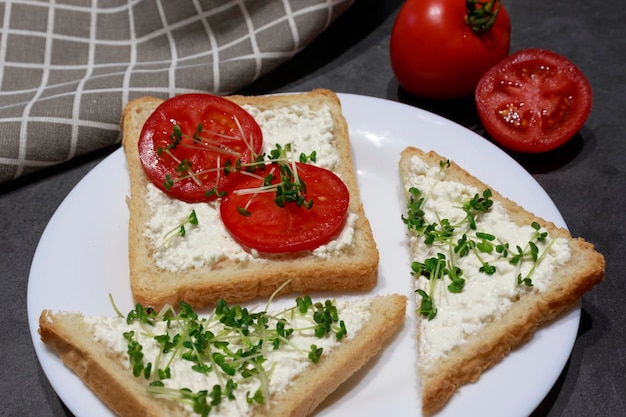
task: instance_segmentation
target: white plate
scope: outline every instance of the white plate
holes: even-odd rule
[[[129,188],[126,163],[122,151],[118,150],[93,169],[64,200],[50,221],[41,239],[33,260],[28,287],[28,316],[35,350],[49,381],[68,408],[78,417],[113,416],[106,406],[40,341],[37,331],[39,314],[44,309],[81,311],[86,314],[114,314],[107,295],[112,295],[121,311],[129,311],[133,306],[128,280],[127,237],[128,212],[125,201]],[[560,226],[565,226],[563,219],[549,197],[530,175],[506,154],[476,134],[439,116],[397,102],[340,93],[350,131],[353,151],[362,197],[380,252],[379,284],[373,292],[383,294],[397,292],[411,296],[413,287],[404,225],[400,219],[404,206],[397,166],[400,151],[410,144],[426,150],[432,149],[452,159],[505,195]],[[548,393],[565,365],[576,337],[580,316],[580,304],[539,331],[532,340],[482,376],[479,381],[460,390],[438,416],[478,415],[483,416],[528,416]],[[420,414],[416,360],[414,305],[411,301],[402,330],[377,358],[347,382],[319,407],[316,416],[358,415],[362,417],[387,415],[412,417]]]

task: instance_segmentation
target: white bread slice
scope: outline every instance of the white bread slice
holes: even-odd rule
[[[350,192],[350,202],[349,211],[358,215],[354,230],[354,243],[351,248],[343,250],[339,255],[326,258],[313,256],[307,253],[292,255],[263,257],[268,262],[238,262],[231,259],[222,260],[216,265],[190,268],[183,271],[173,271],[158,267],[152,254],[154,247],[143,234],[150,215],[146,201],[146,186],[149,181],[140,164],[137,143],[144,122],[162,100],[150,97],[140,98],[130,102],[124,109],[121,122],[123,133],[123,145],[128,165],[131,186],[128,201],[130,211],[129,230],[129,255],[131,288],[136,302],[157,307],[183,300],[195,307],[210,305],[221,297],[233,304],[260,297],[267,297],[285,282],[290,281],[282,292],[343,291],[365,291],[373,288],[377,281],[379,255],[368,220],[362,206],[352,160],[348,130],[338,97],[329,90],[318,89],[308,93],[257,97],[234,96],[226,97],[241,105],[248,104],[262,110],[279,108],[297,104],[317,109],[327,105],[333,118],[333,143],[340,160],[335,171],[345,182]]]
[[[536,221],[554,238],[558,237],[566,239],[572,255],[566,263],[553,271],[547,288],[541,291],[528,291],[523,293],[508,306],[501,315],[464,339],[465,343],[447,352],[428,352],[438,357],[434,364],[426,364],[418,356],[418,370],[421,383],[422,411],[426,417],[440,410],[461,386],[478,380],[482,372],[499,362],[513,349],[530,339],[541,324],[554,318],[566,308],[574,303],[595,285],[602,281],[604,276],[605,261],[602,255],[594,250],[593,246],[580,238],[573,238],[568,231],[538,217],[491,189],[493,201],[502,204],[512,221],[519,226],[527,226]],[[440,167],[440,162],[448,160],[432,151],[427,153],[415,148],[409,147],[402,152],[399,164],[400,173],[408,201],[409,187],[420,181],[421,171],[412,167],[411,158],[419,158],[431,167]],[[490,187],[471,175],[452,161],[449,167],[442,169],[442,180],[471,185],[481,192]],[[418,346],[423,350],[428,329],[437,319],[437,315],[431,322],[418,312]],[[418,249],[414,232],[409,231],[412,260],[425,260],[424,248]],[[465,280],[479,279],[477,270],[464,270]],[[446,293],[449,298],[464,297],[465,292],[457,294]],[[423,298],[416,294],[417,307]],[[478,307],[480,300],[471,305]],[[416,280],[416,289],[418,281],[425,282],[426,279]],[[474,310],[471,314],[479,314]]]
[[[66,366],[75,372],[91,390],[106,403],[111,410],[123,417],[170,417],[187,415],[178,403],[154,396],[147,392],[148,382],[142,376],[134,377],[131,370],[123,365],[121,359],[106,349],[104,343],[95,339],[82,314],[67,312],[54,313],[45,309],[41,314],[39,331],[42,341],[56,351]],[[360,329],[341,341],[337,347],[322,355],[318,363],[310,364],[280,393],[270,394],[271,398],[267,406],[256,406],[251,415],[279,417],[284,416],[309,416],[323,400],[352,375],[360,369],[383,348],[390,338],[396,334],[404,319],[407,299],[404,295],[373,296],[368,308],[370,319],[365,321]]]

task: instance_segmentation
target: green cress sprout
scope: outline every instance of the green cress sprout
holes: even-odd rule
[[[485,261],[483,256],[495,253],[519,269],[522,263],[531,261],[531,268],[525,276],[517,272],[515,277],[517,285],[532,287],[532,276],[538,264],[543,260],[554,240],[550,242],[541,255],[536,243],[545,241],[548,235],[536,221],[530,225],[536,231],[524,248],[518,246],[514,248],[493,234],[477,230],[482,215],[490,211],[493,204],[491,189],[485,189],[481,194],[477,193],[461,205],[466,215],[458,224],[452,224],[449,219],[442,218],[430,223],[426,220],[424,206],[428,198],[421,190],[411,186],[408,191],[408,199],[406,216],[402,215],[401,219],[412,233],[427,245],[434,246],[440,250],[435,257],[413,262],[411,266],[411,274],[418,279],[422,278],[428,281],[427,288],[415,290],[422,297],[418,312],[430,320],[436,318],[437,310],[434,300],[434,291],[439,282],[448,281],[447,290],[452,293],[462,293],[465,284],[464,271],[456,265],[459,259],[468,256],[474,256],[480,263],[479,272],[490,276],[497,272],[496,266]],[[450,166],[450,160],[440,162],[440,169],[444,170]]]
[[[251,216],[248,208],[253,199],[258,193],[267,192],[271,192],[275,194],[274,203],[279,207],[283,208],[287,204],[293,203],[298,207],[303,207],[307,209],[311,209],[313,205],[313,200],[308,200],[303,196],[306,192],[306,185],[298,175],[297,166],[292,157],[293,152],[291,143],[287,143],[284,147],[279,144],[277,144],[267,157],[266,163],[261,168],[256,163],[253,168],[259,168],[265,170],[267,165],[274,167],[268,174],[263,177],[258,178],[263,180],[262,186],[251,189],[237,190],[235,192],[239,194],[251,194],[251,197],[244,207],[238,207],[239,214],[246,216]],[[298,158],[299,163],[316,162],[316,152],[314,151],[308,155],[301,153]],[[280,180],[275,183],[276,177]]]
[[[266,367],[267,354],[282,348],[296,349],[303,358],[317,364],[323,355],[323,348],[312,344],[308,350],[295,347],[290,340],[293,335],[302,332],[312,332],[319,339],[332,336],[339,341],[348,333],[332,300],[314,303],[309,296],[297,298],[294,306],[277,313],[255,312],[238,305],[230,306],[222,299],[218,300],[214,309],[207,317],[200,317],[189,304],[180,301],[178,313],[169,305],[157,313],[153,308],[144,308],[140,303],[125,316],[127,324],[138,323],[142,333],[156,340],[161,351],[151,362],[144,356],[143,349],[135,329],[122,333],[127,345],[128,359],[133,376],[149,380],[148,393],[191,406],[196,414],[207,417],[214,408],[224,401],[235,399],[236,390],[240,383],[251,378],[260,381],[260,388],[253,392],[247,391],[245,397],[248,404],[264,404],[269,401],[268,382],[272,369]],[[166,387],[166,380],[171,378],[170,367],[174,361],[185,361],[194,372],[205,374],[215,373],[221,383],[195,393],[188,389],[177,389]],[[290,321],[296,317],[306,318],[311,323],[302,328],[293,328]],[[124,317],[115,306],[118,316]]]
[[[161,247],[167,245],[173,239],[177,237],[185,237],[187,232],[187,226],[198,226],[198,221],[197,216],[195,210],[192,211],[184,222],[181,223],[164,235]]]

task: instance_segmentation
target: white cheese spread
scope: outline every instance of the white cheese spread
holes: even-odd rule
[[[339,342],[333,332],[319,338],[314,333],[313,307],[304,315],[292,309],[287,309],[281,312],[269,314],[268,329],[276,329],[276,324],[279,319],[285,319],[288,324],[284,327],[295,329],[286,342],[281,343],[279,349],[274,350],[270,340],[264,340],[262,352],[266,360],[261,365],[266,372],[268,393],[271,397],[283,391],[290,386],[291,382],[308,367],[316,365],[307,357],[312,345],[323,349],[322,355],[327,355],[345,341],[355,337],[370,316],[371,297],[357,300],[337,300],[333,302],[337,310],[339,320],[344,322],[347,333]],[[172,339],[177,333],[185,333],[180,322],[173,320],[169,327],[165,321],[157,321],[155,326],[140,325],[136,320],[129,325],[124,317],[84,317],[87,324],[93,333],[96,341],[103,343],[112,357],[119,357],[125,367],[132,373],[128,352],[129,341],[123,336],[125,332],[134,331],[134,338],[142,347],[143,363],[170,363],[171,353],[162,353],[162,349],[154,336],[166,334]],[[215,384],[224,385],[224,375],[213,371],[202,373],[192,370],[193,362],[177,357],[170,364],[170,378],[161,379],[165,387],[175,389],[187,388],[194,392],[205,390],[211,391]],[[253,395],[261,385],[261,378],[254,376],[246,378],[237,373],[232,377],[238,388],[234,391],[235,400],[223,399],[220,405],[212,409],[209,416],[246,416],[253,415],[253,411],[246,398],[247,394]],[[240,348],[244,348],[241,335],[231,331],[224,334],[224,325],[213,316],[209,316],[202,322],[205,331],[210,331],[219,338],[229,341],[228,349],[234,353]],[[257,339],[265,337],[265,333],[251,329],[246,341],[253,343],[258,343]],[[186,405],[187,416],[194,415],[191,408]]]
[[[240,262],[266,262],[267,258],[259,255],[257,251],[246,251],[233,239],[223,225],[219,217],[219,207],[217,202],[201,203],[187,203],[167,196],[149,182],[147,186],[147,200],[151,215],[144,233],[154,247],[154,257],[159,267],[174,272],[206,266],[212,267],[225,260]],[[290,142],[296,155],[303,153],[307,155],[316,152],[316,165],[333,171],[339,162],[334,143],[333,133],[334,125],[330,110],[326,105],[317,110],[305,105],[295,105],[262,111],[252,106],[247,105],[243,106],[255,119],[262,129],[264,140],[264,152],[268,153],[279,144],[283,146]],[[354,226],[359,216],[350,211],[342,232],[332,241],[312,251],[313,256],[325,258],[339,254],[351,247],[353,243]],[[168,233],[176,231],[185,221],[194,209],[198,220],[198,225],[185,227],[185,238],[167,239]]]
[[[410,241],[415,257],[411,261],[423,263],[425,259],[436,257],[438,253],[444,253],[448,259],[455,258],[454,264],[462,270],[465,283],[461,293],[451,293],[447,287],[450,282],[448,278],[438,280],[431,294],[431,281],[416,274],[416,287],[431,295],[437,314],[431,321],[424,317],[419,322],[420,343],[419,350],[419,364],[423,369],[435,364],[438,358],[464,342],[469,335],[477,332],[487,324],[497,319],[520,297],[527,293],[546,290],[555,269],[569,261],[571,254],[567,241],[561,238],[551,239],[549,235],[544,241],[535,241],[540,259],[536,266],[531,260],[514,265],[509,263],[510,257],[505,258],[494,250],[490,253],[479,252],[479,256],[454,257],[448,243],[444,246],[424,243],[424,238],[411,230]],[[451,224],[462,223],[467,216],[462,204],[484,191],[474,187],[445,179],[445,168],[431,167],[415,155],[410,162],[412,175],[406,184],[406,189],[414,187],[421,191],[425,201],[422,208],[427,225],[447,218]],[[496,237],[498,244],[508,243],[512,253],[516,247],[526,248],[537,232],[531,225],[520,227],[511,220],[502,205],[495,201],[490,209],[477,218],[475,231],[466,228],[458,233],[474,236],[478,232],[488,233]],[[490,275],[479,271],[483,261],[496,267],[496,272]],[[518,276],[526,277],[532,267],[532,287],[518,283]],[[417,306],[421,305],[422,297],[419,293],[416,297]],[[455,244],[460,236],[452,239]]]
[[[339,158],[334,143],[334,123],[329,106],[324,106],[319,109],[315,110],[306,105],[293,105],[274,109],[262,110],[249,105],[242,105],[244,109],[253,116],[261,128],[263,134],[264,148],[268,152],[278,144],[282,146],[290,142],[297,155],[304,153],[308,155],[315,150],[317,158],[315,164],[322,167],[333,171],[339,162]]]

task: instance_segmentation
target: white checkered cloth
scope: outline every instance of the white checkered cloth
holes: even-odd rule
[[[0,1],[0,183],[120,142],[119,121],[122,108],[130,99],[147,95],[166,97],[190,91],[204,91],[222,95],[234,92],[275,68],[305,47],[355,0],[50,0],[23,0],[19,1]]]

